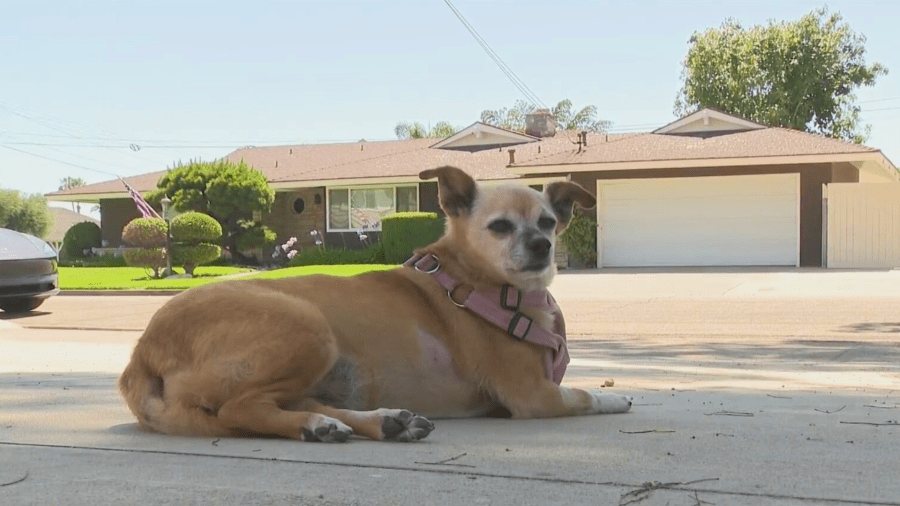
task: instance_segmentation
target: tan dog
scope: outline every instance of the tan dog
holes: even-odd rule
[[[504,330],[453,302],[478,289],[494,289],[508,284],[525,292],[545,289],[556,273],[553,250],[556,236],[567,226],[575,204],[593,208],[596,199],[576,183],[553,182],[541,193],[519,184],[482,188],[460,169],[444,167],[420,173],[422,179],[438,178],[440,205],[447,215],[446,235],[420,252],[438,257],[441,271],[461,283],[452,296],[424,269],[403,268],[346,278],[315,276],[290,279],[235,281],[194,288],[171,299],[151,320],[119,382],[122,394],[141,425],[168,434],[224,436],[269,435],[305,440],[346,441],[351,433],[377,440],[413,441],[426,437],[434,427],[427,418],[483,416],[503,409],[516,418],[548,417],[627,412],[632,402],[625,396],[560,387],[546,376],[543,347],[515,339]],[[546,330],[553,326],[552,311],[524,308],[520,311]]]

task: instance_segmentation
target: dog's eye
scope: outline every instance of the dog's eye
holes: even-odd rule
[[[548,217],[541,217],[538,221],[538,225],[540,229],[548,230],[555,228],[557,223],[555,219]]]
[[[511,221],[504,219],[495,220],[488,225],[488,228],[495,233],[504,234],[510,233],[515,229],[514,225]]]

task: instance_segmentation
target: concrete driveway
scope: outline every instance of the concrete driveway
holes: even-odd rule
[[[614,378],[614,390],[635,396],[636,407],[629,414],[548,420],[438,420],[436,432],[420,443],[405,445],[354,440],[339,446],[276,440],[174,438],[139,431],[115,391],[115,380],[143,326],[168,296],[61,296],[52,298],[34,314],[14,319],[0,312],[0,504],[440,504],[784,505],[853,504],[900,505],[900,311],[900,271],[858,272],[735,270],[661,272],[634,270],[559,275],[552,289],[566,313],[573,359],[564,383],[592,388]]]

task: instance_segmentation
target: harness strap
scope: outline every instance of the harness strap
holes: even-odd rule
[[[561,328],[562,316],[554,299],[547,290],[538,290],[524,293],[509,284],[497,289],[473,290],[462,304],[457,302],[451,297],[461,283],[441,269],[439,259],[432,254],[420,255],[416,254],[404,263],[405,266],[430,275],[446,290],[451,301],[458,306],[467,308],[484,319],[506,331],[513,338],[547,348],[544,358],[545,376],[559,385],[569,362],[569,356],[565,338]],[[547,310],[554,314],[555,319],[554,326],[558,332],[551,332],[537,325],[533,325],[533,320],[519,310],[524,307]]]

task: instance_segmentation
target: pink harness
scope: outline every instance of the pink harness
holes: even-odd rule
[[[511,285],[488,289],[472,291],[464,302],[458,304],[451,295],[462,284],[442,270],[438,258],[432,254],[422,255],[416,254],[404,263],[404,267],[410,267],[420,272],[431,275],[447,292],[450,299],[457,306],[467,308],[481,317],[504,330],[511,336],[520,341],[525,341],[547,348],[544,358],[545,377],[559,385],[564,375],[569,359],[565,336],[563,316],[554,298],[546,289],[527,292],[523,293]],[[518,310],[523,307],[549,311],[554,315],[554,332],[550,332],[537,325],[533,325],[533,320]]]

